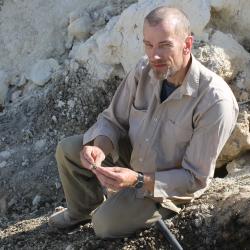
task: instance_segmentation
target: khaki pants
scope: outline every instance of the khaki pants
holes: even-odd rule
[[[163,216],[165,218],[172,215],[172,211],[160,207],[156,202],[149,198],[136,198],[136,193],[134,188],[126,188],[116,193],[104,201],[103,189],[95,176],[92,172],[81,167],[79,153],[82,147],[82,135],[77,135],[63,139],[58,145],[56,152],[56,159],[58,164],[58,168],[66,199],[68,210],[71,216],[76,218],[89,219],[92,217],[92,222],[96,235],[102,238],[106,238],[125,237],[131,234],[137,230],[149,227]],[[130,143],[125,141],[124,147],[124,141],[119,144],[122,152],[116,165],[129,167],[129,162],[131,151]],[[111,158],[107,157],[102,165],[110,166],[114,165]]]

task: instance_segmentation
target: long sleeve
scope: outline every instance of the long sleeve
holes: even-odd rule
[[[114,161],[118,160],[118,151],[119,153],[118,142],[119,138],[124,136],[127,134],[129,126],[129,120],[128,122],[130,109],[135,95],[137,81],[136,76],[136,68],[127,75],[120,85],[116,91],[114,96],[108,108],[106,109],[98,116],[97,121],[83,136],[83,145],[95,139],[97,136],[102,135],[107,136],[112,142],[114,149],[111,154],[114,160]]]
[[[154,197],[161,197],[165,198],[172,197],[191,197],[195,192],[207,187],[210,181],[213,176],[217,157],[221,151],[227,140],[232,132],[237,120],[238,112],[238,107],[230,100],[220,100],[208,109],[200,118],[195,128],[190,142],[187,148],[182,161],[181,168],[157,172],[155,174],[155,180]]]

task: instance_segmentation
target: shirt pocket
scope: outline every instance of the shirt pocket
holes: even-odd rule
[[[142,125],[145,119],[146,113],[147,113],[147,109],[139,109],[134,106],[134,104],[132,104],[130,112],[129,121],[129,135],[132,145],[134,145],[134,143],[138,137],[138,135],[141,130]]]
[[[173,140],[174,144],[179,145],[187,145],[191,139],[193,133],[193,129],[184,127],[184,126],[171,120],[168,120],[166,125],[166,129],[171,133],[171,136]]]

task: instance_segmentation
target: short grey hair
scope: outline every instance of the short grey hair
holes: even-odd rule
[[[185,12],[179,9],[172,7],[162,6],[156,8],[149,13],[147,15],[144,20],[144,24],[146,20],[148,24],[152,26],[155,26],[161,23],[165,20],[171,17],[176,19],[177,21],[175,29],[176,29],[176,34],[181,35],[187,36],[191,35],[191,31],[189,18],[188,17]]]

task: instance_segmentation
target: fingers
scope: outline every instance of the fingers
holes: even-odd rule
[[[87,145],[83,147],[83,148],[80,152],[80,158],[82,166],[90,170],[92,170],[94,165],[98,166],[101,165],[102,161],[105,159],[105,155],[104,154],[100,148],[93,146],[89,146]]]
[[[84,146],[82,152],[83,156],[85,159],[86,160],[91,164],[92,164],[96,161],[95,160],[92,156],[92,150],[93,152],[92,146]],[[94,154],[93,156],[95,157]]]
[[[101,166],[101,165],[105,158],[105,155],[103,154],[99,154],[96,156],[95,163],[97,166]]]
[[[105,158],[105,154],[104,153],[99,147],[93,146],[84,146],[81,152],[82,152],[83,158],[89,162],[90,164],[100,166],[102,162]]]
[[[109,178],[99,173],[95,170],[93,172],[95,173],[98,180],[100,181],[101,185],[107,188],[113,189],[114,190],[118,190],[120,189],[117,184],[115,180]]]
[[[89,170],[93,169],[92,168],[92,164],[87,160],[86,159],[84,156],[82,150],[80,153],[80,160],[83,167]]]
[[[103,167],[101,166],[97,168],[97,172],[101,173],[101,174],[106,176],[107,177],[115,180],[119,180],[120,179],[118,174],[116,173],[118,173],[117,169],[119,168],[117,167]]]

